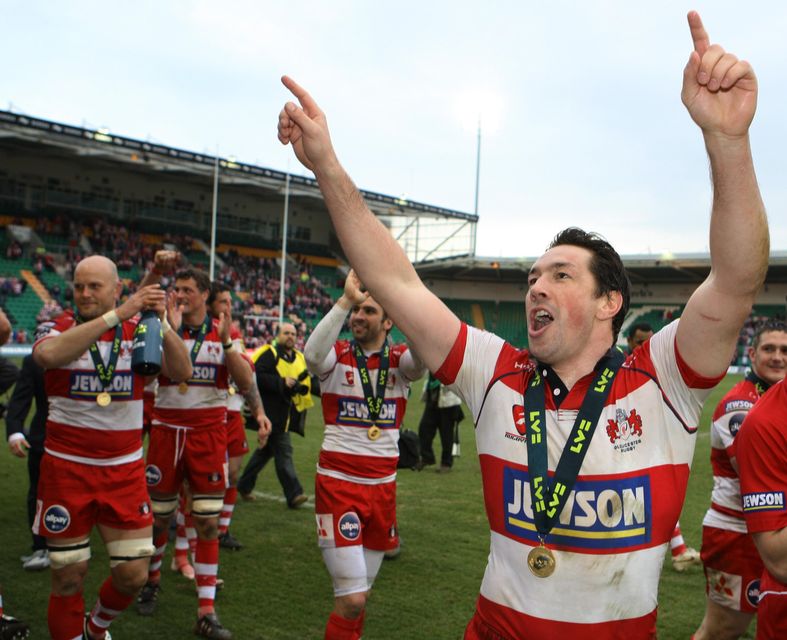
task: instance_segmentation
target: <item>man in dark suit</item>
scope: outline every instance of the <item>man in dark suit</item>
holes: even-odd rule
[[[27,498],[28,524],[32,527],[35,514],[40,462],[44,452],[45,427],[48,410],[48,403],[44,386],[43,369],[33,361],[32,355],[28,355],[23,360],[21,372],[8,405],[6,421],[7,440],[11,453],[18,457],[28,457],[29,488]],[[48,553],[45,539],[41,536],[33,535],[32,554],[21,557],[23,568],[31,571],[44,569],[49,567]],[[36,408],[27,436],[24,432],[24,423],[28,415],[33,399],[35,399]]]

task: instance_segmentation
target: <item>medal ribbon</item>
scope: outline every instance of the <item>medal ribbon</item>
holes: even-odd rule
[[[383,401],[389,372],[390,349],[387,339],[379,354],[380,361],[376,386],[376,391],[372,389],[370,375],[367,366],[367,360],[360,346],[353,340],[352,345],[360,376],[363,391],[366,403],[369,411],[370,421],[375,425],[381,411]]]
[[[207,335],[210,322],[209,317],[206,316],[195,339],[194,345],[191,350],[190,357],[192,365],[196,364],[196,359],[199,352],[204,341],[205,336]],[[180,327],[178,334],[183,339],[184,327]]]
[[[549,483],[545,399],[546,390],[540,373],[537,369],[524,395],[525,417],[526,421],[528,466],[530,478],[530,487],[535,527],[541,536],[546,536],[554,526],[575,484],[605,402],[612,385],[612,380],[625,359],[625,355],[616,348],[612,348],[597,365],[597,374],[584,398],[571,432],[559,459],[551,487]]]
[[[97,373],[105,392],[109,391],[119,356],[122,337],[122,323],[115,326],[115,334],[107,365],[103,361],[96,342],[90,345],[89,352],[94,364]]]

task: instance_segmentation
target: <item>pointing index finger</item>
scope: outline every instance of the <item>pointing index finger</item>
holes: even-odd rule
[[[699,15],[695,10],[688,13],[688,21],[695,51],[701,56],[703,55],[710,45],[710,40]]]
[[[290,77],[285,75],[280,79],[284,85],[298,100],[303,108],[308,112],[312,112],[319,111],[319,108],[308,92]]]

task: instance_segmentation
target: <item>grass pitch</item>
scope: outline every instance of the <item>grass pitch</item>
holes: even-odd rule
[[[484,512],[480,476],[471,422],[467,418],[461,425],[461,454],[450,474],[436,474],[432,466],[419,473],[400,469],[398,484],[398,518],[404,547],[399,559],[384,563],[368,604],[364,640],[459,639],[472,615],[488,554],[489,532]],[[220,574],[227,584],[217,597],[217,613],[238,640],[320,640],[323,636],[324,625],[332,606],[332,588],[317,547],[312,500],[302,510],[289,510],[285,504],[271,463],[261,474],[256,490],[262,496],[254,502],[238,502],[230,530],[245,546],[240,552],[221,551]],[[33,638],[47,638],[46,614],[49,589],[49,572],[29,573],[22,571],[19,556],[28,553],[30,542],[25,513],[26,463],[7,452],[0,454],[0,506],[3,514],[0,529],[0,579],[6,611],[31,623]],[[197,609],[193,583],[170,571],[171,544],[164,559],[161,597],[155,616],[142,619],[132,607],[112,625],[113,638],[191,639]],[[705,607],[704,580],[701,566],[680,574],[673,571],[667,556],[660,584],[658,627],[660,640],[687,639],[701,622]],[[740,378],[728,377],[711,395],[704,409],[681,525],[687,544],[699,548],[701,540],[701,521],[709,504],[712,479],[709,457],[709,420],[718,399]],[[293,435],[294,457],[301,482],[311,496],[322,431],[321,412],[318,406],[308,416],[306,439]],[[94,538],[93,553],[85,590],[86,607],[92,607],[99,586],[108,573],[108,562],[100,540]],[[416,429],[423,408],[415,391],[405,421],[406,428]],[[746,638],[754,638],[754,624]]]

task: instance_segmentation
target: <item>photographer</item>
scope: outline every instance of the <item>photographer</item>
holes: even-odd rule
[[[252,356],[255,366],[257,383],[266,412],[272,423],[272,429],[267,445],[254,451],[238,483],[238,491],[245,500],[254,500],[253,492],[257,476],[273,456],[277,475],[289,508],[297,508],[308,500],[297,477],[293,462],[290,432],[308,407],[312,406],[310,381],[303,354],[294,347],[297,335],[294,324],[282,322],[276,339],[273,344],[263,346]]]

